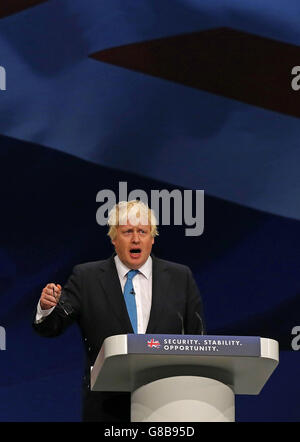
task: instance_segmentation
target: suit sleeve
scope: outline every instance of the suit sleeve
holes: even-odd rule
[[[188,273],[187,280],[187,295],[186,304],[185,327],[185,334],[205,334],[206,330],[202,298],[197,285],[191,271],[188,267],[187,272]]]
[[[47,337],[53,337],[62,334],[67,328],[70,325],[79,318],[81,310],[82,282],[82,277],[80,269],[80,266],[75,266],[71,275],[63,288],[59,303],[49,315],[47,316],[39,323],[33,322],[33,327],[36,332],[42,336]]]

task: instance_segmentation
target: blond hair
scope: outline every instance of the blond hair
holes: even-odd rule
[[[154,237],[158,235],[157,224],[156,217],[153,210],[149,208],[146,204],[141,201],[137,200],[131,200],[130,202],[122,201],[117,204],[113,207],[109,213],[108,222],[109,227],[108,236],[113,240],[115,239],[117,231],[117,227],[120,225],[125,225],[129,222],[133,225],[146,225],[150,224],[151,228],[151,236]]]

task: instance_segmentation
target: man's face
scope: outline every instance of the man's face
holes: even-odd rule
[[[151,252],[154,239],[151,235],[151,225],[131,225],[130,223],[126,225],[121,225],[117,227],[117,233],[115,239],[111,241],[115,247],[115,251],[122,262],[130,269],[138,269],[146,262]]]

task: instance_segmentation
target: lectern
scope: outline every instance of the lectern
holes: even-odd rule
[[[248,336],[175,335],[128,334],[112,336],[105,339],[94,365],[91,369],[91,391],[131,391],[131,422],[175,422],[226,421],[231,422],[235,420],[235,394],[258,395],[279,362],[279,347],[277,341],[267,338]]]

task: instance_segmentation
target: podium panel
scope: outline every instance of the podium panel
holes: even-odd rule
[[[105,339],[91,372],[91,391],[131,391],[131,421],[137,421],[203,421],[234,421],[234,394],[255,395],[259,393],[279,363],[279,353],[278,342],[272,339],[247,336],[176,335],[155,335],[129,334],[113,336]]]

